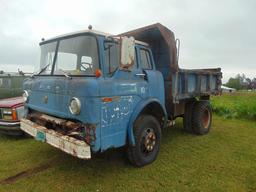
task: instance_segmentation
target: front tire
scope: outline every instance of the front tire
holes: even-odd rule
[[[161,130],[160,125],[156,118],[150,115],[142,115],[135,121],[133,129],[135,140],[135,146],[129,145],[128,150],[128,157],[131,163],[137,167],[141,167],[151,163],[155,160],[159,152],[161,140]]]

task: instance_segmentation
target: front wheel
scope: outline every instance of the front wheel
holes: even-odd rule
[[[135,121],[133,129],[135,140],[135,146],[129,145],[128,150],[128,157],[131,163],[137,167],[141,167],[151,163],[155,160],[158,154],[160,146],[161,138],[161,130],[160,125],[156,118],[150,115],[142,115]]]

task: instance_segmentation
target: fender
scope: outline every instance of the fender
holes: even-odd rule
[[[141,112],[147,105],[151,103],[156,102],[161,106],[164,113],[165,118],[164,122],[164,126],[166,125],[167,119],[167,113],[165,107],[160,103],[158,99],[154,98],[150,98],[146,100],[142,100],[137,106],[134,110],[130,118],[128,125],[127,133],[128,139],[128,143],[132,145],[133,147],[135,144],[135,140],[133,130],[133,124],[135,120],[136,120],[138,116]]]

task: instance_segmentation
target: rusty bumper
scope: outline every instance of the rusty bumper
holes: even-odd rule
[[[34,137],[38,140],[45,142],[65,152],[79,158],[84,159],[90,159],[91,157],[91,153],[90,146],[86,143],[83,141],[76,139],[75,138],[63,135],[53,130],[48,129],[33,122],[27,119],[21,119],[20,126],[23,131]]]

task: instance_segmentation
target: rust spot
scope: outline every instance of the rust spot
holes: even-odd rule
[[[69,136],[79,140],[86,141],[88,145],[89,144],[94,141],[96,140],[96,124],[88,124],[90,123],[84,124],[79,122],[75,122],[68,120],[55,117],[47,115],[42,113],[36,112],[31,112],[28,116],[27,118],[33,122],[40,126],[43,126],[50,130],[53,130],[59,133],[59,134]]]
[[[92,124],[86,124],[86,134],[85,141],[90,144],[96,140],[96,125]]]
[[[54,130],[59,130],[63,134],[68,134],[69,131],[73,131],[80,128],[84,127],[84,125],[82,123],[69,121],[69,120],[62,119],[50,116],[37,112],[32,112],[34,113],[30,113],[27,118],[32,121],[39,125],[47,127],[49,127]]]
[[[65,147],[64,141],[62,139],[59,144],[59,147],[63,150]]]
[[[72,149],[72,152],[74,156],[77,156],[77,153],[75,149]]]

